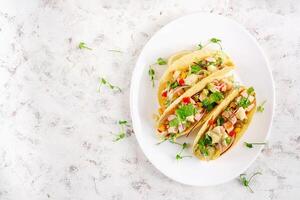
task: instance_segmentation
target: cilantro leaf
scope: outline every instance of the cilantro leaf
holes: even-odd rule
[[[249,100],[247,99],[249,98],[243,97],[242,97],[238,103],[239,108],[240,107],[243,107],[245,109],[246,108],[251,104]]]
[[[192,65],[191,68],[191,74],[196,74],[201,70],[203,69],[198,65]]]
[[[210,95],[209,100],[211,103],[217,102],[224,98],[223,94],[221,92],[215,91],[217,92],[214,92]]]
[[[176,118],[174,119],[169,122],[169,126],[172,127],[177,127],[179,125],[179,121],[178,118]]]
[[[205,142],[204,138],[203,138],[199,140],[198,143],[198,148],[200,151],[202,155],[207,156],[209,155],[208,152],[207,148],[205,146]]]
[[[247,90],[247,94],[250,95],[254,92],[254,88],[253,87],[249,87]]]
[[[191,103],[187,105],[183,105],[176,110],[175,112],[178,117],[179,120],[181,121],[185,121],[188,116],[191,116],[195,114],[196,112],[196,110],[194,106],[193,107],[193,103],[192,105]]]

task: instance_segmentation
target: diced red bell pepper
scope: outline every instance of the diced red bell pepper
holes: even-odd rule
[[[227,134],[231,137],[235,137],[236,136],[236,132],[233,130]]]
[[[210,120],[209,120],[208,124],[211,126],[216,122],[212,119]]]
[[[191,102],[190,97],[184,97],[182,101],[184,104],[189,104]]]
[[[185,84],[185,83],[184,79],[179,79],[178,82],[180,86],[186,85]]]
[[[162,93],[162,97],[167,97],[167,91],[165,91]]]

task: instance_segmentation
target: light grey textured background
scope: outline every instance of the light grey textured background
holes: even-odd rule
[[[0,0],[0,196],[0,200],[81,199],[240,199],[297,199],[300,195],[300,135],[299,131],[300,109],[300,1],[296,0],[193,0],[163,0],[104,0],[44,0],[38,1],[30,0],[22,1]],[[194,12],[218,13],[235,20],[244,26],[257,39],[269,58],[276,86],[276,112],[269,144],[253,165],[248,169],[247,173],[260,171],[264,174],[251,183],[255,193],[251,194],[236,180],[218,186],[204,188],[185,186],[168,179],[153,167],[141,151],[134,136],[129,129],[129,137],[117,143],[112,142],[114,137],[111,133],[118,133],[117,119],[130,119],[129,108],[129,90],[131,73],[138,55],[142,47],[157,30],[167,23],[179,17]],[[115,93],[103,87],[101,93],[97,92],[99,85],[98,80],[99,76],[105,76],[113,83],[122,87],[124,93]],[[85,41],[93,50],[80,50],[76,47],[80,41]],[[120,49],[123,53],[110,52],[109,49]]]

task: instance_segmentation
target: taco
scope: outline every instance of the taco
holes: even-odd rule
[[[219,157],[235,144],[236,144],[248,127],[251,121],[256,109],[256,99],[254,89],[251,87],[247,89],[242,86],[236,94],[234,93],[225,100],[214,112],[211,116],[208,121],[205,122],[199,131],[194,141],[193,148],[193,152],[199,159],[204,160],[213,160]]]
[[[192,52],[193,51],[187,50],[182,50],[184,51],[180,51],[172,55],[168,58],[167,65],[170,66],[177,60],[183,56],[188,54]]]
[[[198,50],[191,53],[185,52],[176,56],[169,60],[170,65],[160,80],[159,84],[158,93],[158,99],[160,107],[159,112],[161,114],[180,96],[199,82],[204,80],[205,78],[210,77],[223,75],[225,74],[234,68],[234,64],[227,54],[222,51],[218,50],[212,50],[207,48],[203,48],[205,49]]]
[[[160,118],[157,125],[157,133],[160,138],[165,139],[170,138],[168,137],[176,138],[180,136],[188,134],[189,132],[203,124],[217,106],[225,99],[235,90],[233,86],[233,78],[231,77],[221,78],[223,77],[212,77],[199,84],[198,84],[196,88],[193,88],[177,99],[172,106],[169,107],[166,111]]]

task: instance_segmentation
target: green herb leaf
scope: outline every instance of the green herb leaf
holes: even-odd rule
[[[244,142],[245,146],[249,148],[253,148],[253,145],[250,143]]]
[[[219,116],[217,119],[217,126],[222,126],[223,125],[225,121],[223,117]]]
[[[183,150],[187,148],[188,147],[188,143],[184,143],[182,144],[176,143],[182,146],[181,150],[176,156],[176,160],[180,160],[186,157],[192,157],[190,156],[182,156],[182,154]]]
[[[78,46],[79,49],[84,49],[93,50],[91,48],[87,47],[85,43],[84,42],[80,42]]]
[[[196,74],[202,70],[202,68],[198,65],[192,65],[191,68],[191,74]]]
[[[251,104],[249,100],[247,100],[249,99],[245,97],[241,97],[240,101],[238,102],[238,106],[241,107],[243,107],[245,109],[246,108]]]
[[[119,120],[119,122],[118,122],[120,125],[125,124],[125,126],[128,122],[125,120]]]
[[[179,154],[176,155],[176,160],[181,160],[183,157]]]
[[[179,83],[176,81],[170,84],[170,88],[174,89],[179,86]]]
[[[114,140],[115,142],[125,138],[126,136],[125,127],[128,123],[128,121],[126,120],[119,120],[118,123],[120,126],[120,130],[119,134],[117,134],[115,139]]]
[[[216,67],[217,66],[221,65],[223,61],[221,57],[218,57],[215,63]]]
[[[125,138],[126,135],[125,132],[120,132],[116,137],[114,140],[115,142]]]
[[[209,111],[210,111],[215,107],[217,102],[224,98],[223,94],[220,92],[217,91],[212,93],[209,95],[210,96],[206,98],[201,102],[204,108],[205,108]]]
[[[205,146],[213,144],[212,143],[212,139],[209,135],[205,134],[204,140],[204,144]]]
[[[179,120],[181,121],[185,121],[186,119],[186,117],[190,116],[195,115],[196,111],[195,106],[194,108],[193,104],[189,103],[191,104],[185,105],[183,105],[176,110],[175,112],[178,117]]]
[[[167,61],[162,58],[158,58],[157,60],[157,64],[162,65],[166,65],[167,63]]]
[[[150,77],[150,80],[152,81],[152,85],[154,88],[155,84],[154,83],[155,73],[154,69],[150,66],[149,65],[149,69],[148,73]]]
[[[265,102],[266,104],[266,100],[262,102],[257,108],[257,112],[264,112],[264,108],[265,110],[264,106]]]
[[[230,144],[231,142],[231,137],[226,137],[225,140],[226,144]]]
[[[257,143],[250,143],[244,142],[244,145],[249,148],[253,148],[253,145],[265,145],[266,143],[265,142]]]
[[[109,88],[113,90],[115,90],[121,92],[122,91],[120,87],[113,85],[103,78],[101,78],[99,79],[100,85],[100,87],[103,85],[105,85]],[[99,89],[100,92],[100,88]]]
[[[169,126],[172,127],[177,127],[179,125],[179,121],[178,118],[176,118],[174,119],[169,122]]]
[[[188,147],[188,143],[183,143],[182,145],[182,149],[186,149]]]
[[[223,99],[224,97],[222,93],[217,91],[218,92],[214,92],[210,95],[209,99],[210,103],[218,102],[219,101]]]
[[[253,87],[249,87],[247,90],[248,95],[250,95],[254,92],[254,88]]]
[[[205,141],[203,137],[202,140],[201,138],[198,142],[198,149],[199,149],[201,154],[204,156],[208,156],[208,154],[209,156],[208,151],[205,145]]]
[[[201,50],[204,46],[200,43],[198,45],[198,49]]]
[[[244,186],[249,189],[252,194],[253,192],[253,191],[251,187],[250,188],[250,183],[254,176],[255,177],[257,175],[262,175],[262,174],[261,172],[257,172],[255,173],[248,179],[246,178],[246,174],[240,174],[240,181],[242,184]]]
[[[210,42],[214,43],[218,43],[222,41],[221,40],[217,38],[212,38],[211,37]]]

